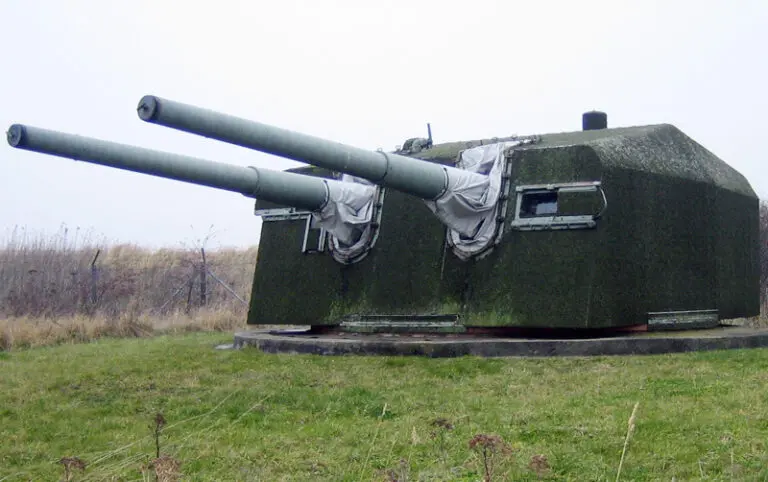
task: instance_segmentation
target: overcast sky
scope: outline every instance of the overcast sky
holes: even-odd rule
[[[768,2],[764,0],[572,1],[363,1],[214,1],[1,0],[0,5],[0,43],[4,48],[0,78],[0,126],[21,123],[237,164],[284,169],[300,164],[139,121],[135,108],[143,94],[154,94],[365,148],[391,150],[409,137],[425,135],[425,123],[431,121],[435,143],[498,136],[580,130],[581,112],[594,109],[606,110],[611,127],[671,122],[744,174],[761,197],[768,197],[765,139],[768,132]],[[0,146],[0,237],[7,238],[15,227],[38,233],[54,233],[63,225],[118,242],[132,242],[154,247],[190,244],[214,231],[210,247],[252,245],[258,241],[260,222],[252,213],[253,201],[236,194],[13,149],[4,142]]]

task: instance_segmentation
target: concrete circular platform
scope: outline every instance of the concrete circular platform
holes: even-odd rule
[[[459,334],[434,335],[430,334],[381,334],[335,333],[320,334],[305,330],[257,330],[235,333],[234,348],[253,347],[269,353],[289,353],[331,355],[370,355],[448,357],[470,356],[493,357],[515,356],[523,357],[583,356],[654,354],[729,349],[767,347],[768,343],[768,328],[752,328],[741,326],[721,326],[713,329],[669,332],[654,332],[628,333],[609,337],[591,338],[560,337],[556,338],[506,337]]]

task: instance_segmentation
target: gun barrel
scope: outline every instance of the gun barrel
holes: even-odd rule
[[[328,187],[325,180],[294,173],[238,166],[154,150],[14,123],[7,132],[8,143],[13,147],[91,163],[210,187],[239,193],[249,197],[265,199],[276,203],[313,211],[321,209],[328,200]]]
[[[454,168],[395,154],[367,150],[280,128],[190,105],[153,96],[147,95],[140,100],[137,111],[142,120],[244,147],[349,174],[429,200],[438,199],[447,190],[448,171]]]

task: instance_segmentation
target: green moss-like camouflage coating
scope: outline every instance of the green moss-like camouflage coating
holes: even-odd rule
[[[355,314],[459,314],[464,325],[582,328],[617,327],[647,323],[647,312],[718,309],[722,318],[753,316],[759,312],[758,237],[758,200],[745,177],[670,124],[542,135],[538,143],[520,148],[514,153],[512,185],[586,181],[601,181],[609,206],[595,229],[556,231],[515,231],[510,225],[515,205],[511,198],[503,239],[491,254],[480,260],[460,261],[445,245],[445,229],[419,199],[394,191],[386,192],[380,236],[370,255],[360,263],[343,267],[325,254],[304,255],[300,252],[304,221],[264,223],[248,322],[252,324],[337,324],[339,316]],[[446,164],[453,163],[462,149],[505,139],[440,144],[413,157]],[[593,196],[561,196],[560,211],[594,212],[602,203]],[[328,175],[327,171],[302,168],[310,175]]]

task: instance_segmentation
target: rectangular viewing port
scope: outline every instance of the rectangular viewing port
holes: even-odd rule
[[[605,207],[605,198],[600,188],[600,181],[590,182],[565,183],[541,185],[522,185],[516,187],[516,194],[515,217],[511,224],[512,229],[523,230],[552,230],[575,229],[587,229],[596,227],[596,219]]]

